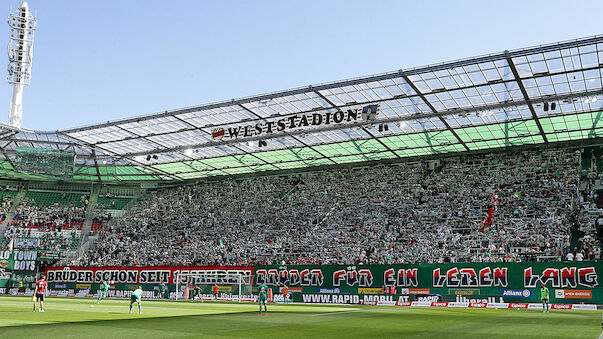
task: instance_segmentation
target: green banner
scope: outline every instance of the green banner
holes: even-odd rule
[[[39,258],[37,250],[2,250],[0,253],[0,287],[10,287],[19,286],[17,282],[21,281],[28,284],[33,281],[31,277],[36,275],[36,264]]]
[[[354,296],[387,296],[396,300],[466,301],[511,302],[536,302],[540,300],[541,283],[550,289],[551,302],[566,303],[586,302],[591,303],[603,303],[603,289],[600,285],[598,275],[603,269],[601,262],[527,262],[523,263],[456,263],[434,264],[382,265],[302,265],[280,266],[255,266],[255,285],[263,283],[272,287],[276,294],[284,283],[288,286],[295,301],[308,301],[310,295],[349,295],[351,300],[357,300]],[[325,300],[317,296],[316,300]]]

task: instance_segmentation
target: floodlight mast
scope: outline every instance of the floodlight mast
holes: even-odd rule
[[[36,20],[31,13],[26,2],[23,1],[17,11],[9,16],[8,23],[11,29],[11,33],[8,48],[8,59],[9,59],[7,80],[9,84],[13,84],[13,97],[10,105],[9,118],[9,125],[20,129],[23,111],[22,107],[23,93],[24,86],[29,85],[30,81],[33,55],[33,46],[34,32],[36,28]]]

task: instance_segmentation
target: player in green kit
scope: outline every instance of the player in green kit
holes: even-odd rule
[[[98,304],[102,303],[101,302],[106,296],[110,286],[110,283],[106,281],[104,281],[99,291],[99,297],[97,303]]]
[[[141,307],[141,300],[143,291],[141,286],[137,286],[139,287],[135,290],[133,292],[130,299],[130,315],[132,312],[132,306],[134,302],[138,303],[139,314],[142,314]]]
[[[194,302],[195,298],[199,296],[200,298],[201,293],[201,289],[197,284],[192,291],[192,296],[191,301]]]
[[[549,289],[543,284],[541,284],[541,298],[543,305],[543,313],[545,312],[549,312],[549,298],[550,300]]]
[[[159,287],[160,291],[160,297],[165,299],[169,299],[169,296],[166,297],[167,286],[166,285],[164,282],[162,282]]]
[[[262,303],[264,306],[265,315],[267,316],[267,295],[268,287],[264,284],[263,284],[258,287],[258,292],[259,312],[261,312],[257,315],[262,315]]]

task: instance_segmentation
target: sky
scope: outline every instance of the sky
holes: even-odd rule
[[[31,85],[24,89],[22,126],[27,129],[51,131],[292,88],[362,76],[601,34],[602,1],[435,1],[277,0],[273,1],[129,0],[29,0],[29,6],[38,21],[35,37]],[[7,122],[13,87],[4,81],[0,86],[0,121]],[[1,0],[0,14],[7,16],[20,5],[21,0]],[[8,25],[0,25],[0,46],[7,46],[10,32]],[[8,59],[4,54],[4,75]]]

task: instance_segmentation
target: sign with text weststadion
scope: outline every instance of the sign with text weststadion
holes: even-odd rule
[[[359,108],[343,110],[320,112],[309,114],[297,114],[281,118],[281,119],[267,121],[258,123],[239,126],[227,127],[218,127],[212,129],[212,140],[233,139],[256,136],[278,132],[285,132],[290,130],[312,126],[316,127],[326,125],[346,123],[354,122],[361,118],[365,120],[372,120],[378,114],[378,104],[364,106],[362,109]]]

